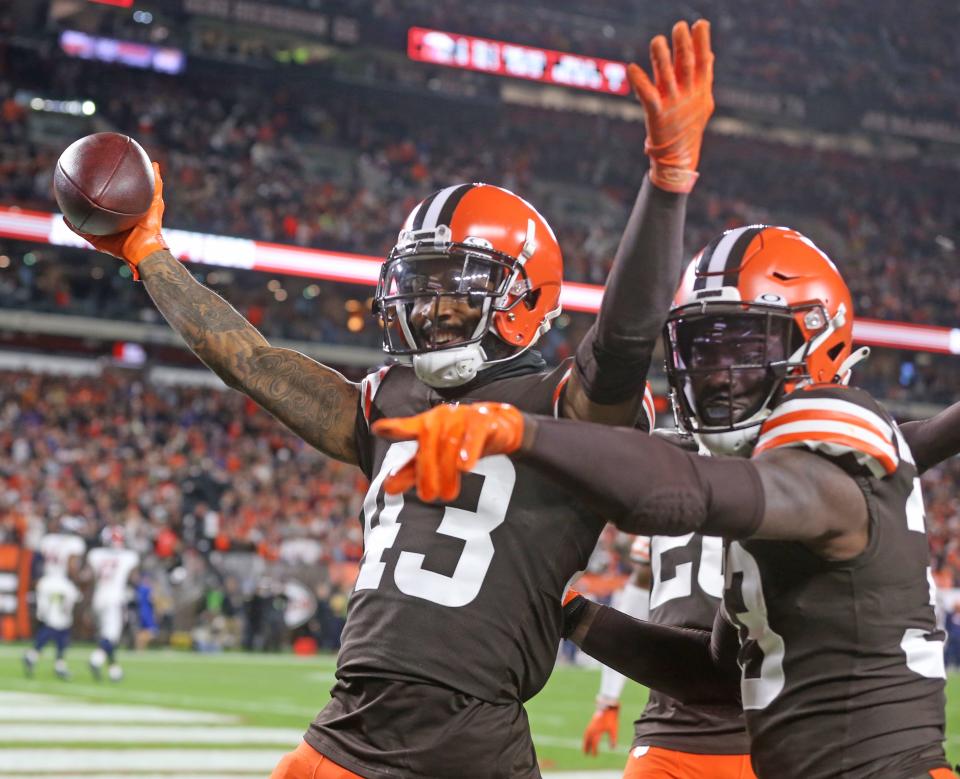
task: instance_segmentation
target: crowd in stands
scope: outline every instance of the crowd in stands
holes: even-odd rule
[[[284,584],[294,578],[313,592],[316,612],[296,634],[311,636],[321,647],[334,648],[363,547],[359,508],[368,483],[357,469],[326,458],[283,429],[274,419],[237,393],[179,386],[147,386],[134,374],[107,371],[97,377],[71,377],[0,371],[0,541],[19,541],[35,549],[44,533],[62,528],[95,542],[104,526],[119,524],[125,529],[127,544],[141,555],[142,587],[148,588],[163,640],[187,632],[195,649],[278,649],[290,636],[282,618],[289,595]],[[956,493],[960,464],[951,460],[923,477],[933,569],[941,587],[960,587],[960,500]],[[605,531],[588,567],[589,585],[601,598],[616,589],[629,569],[629,540],[611,526]]]
[[[383,90],[320,83],[310,101],[301,101],[301,83],[266,90],[265,82],[251,76],[168,77],[20,50],[7,56],[0,74],[3,121],[0,125],[0,204],[52,209],[51,171],[61,148],[37,142],[30,130],[31,112],[14,98],[17,87],[94,99],[99,123],[134,135],[162,165],[166,182],[167,226],[381,256],[389,249],[407,212],[426,194],[455,180],[481,180],[508,186],[531,199],[553,224],[565,253],[567,278],[601,284],[606,275],[626,214],[645,171],[641,126],[632,122],[527,107],[451,102],[417,93],[388,96]],[[690,204],[687,244],[691,253],[723,228],[753,222],[789,224],[807,232],[837,260],[854,290],[857,313],[868,317],[952,325],[960,319],[960,280],[941,271],[956,255],[958,181],[952,167],[873,158],[712,134],[705,143],[701,180]]]
[[[198,614],[203,624],[217,616],[236,617],[248,607],[260,613],[263,624],[243,635],[243,644],[253,647],[269,630],[270,571],[306,568],[306,581],[330,599],[341,596],[350,576],[330,578],[343,566],[355,566],[362,553],[362,529],[357,518],[366,483],[358,470],[326,458],[288,433],[268,415],[237,393],[195,388],[147,386],[122,374],[66,378],[3,371],[0,375],[0,540],[20,540],[35,549],[44,533],[63,528],[94,542],[105,525],[123,525],[128,545],[146,561],[143,566],[162,602],[160,624],[178,614],[189,625]],[[260,564],[233,565],[229,557],[260,560]]]
[[[906,113],[918,111],[925,117],[958,121],[958,84],[949,76],[960,68],[960,57],[952,33],[960,19],[956,6],[925,0],[907,6],[895,0],[875,0],[869,4],[853,0],[789,0],[778,5],[775,14],[761,2],[724,3],[719,0],[703,0],[682,12],[692,20],[700,16],[711,20],[717,50],[724,52],[716,67],[720,83],[778,94],[786,92],[802,97],[822,95],[836,96],[838,105]],[[474,4],[451,0],[270,0],[271,5],[351,20],[351,41],[403,51],[409,26],[418,26],[621,61],[644,60],[648,40],[655,34],[668,32],[678,13],[676,6],[612,0],[591,3],[588,13],[580,2],[529,2],[506,0]],[[177,45],[198,56],[218,56],[229,61],[278,61],[277,31],[266,34],[250,24],[233,33],[228,25],[196,24],[203,16],[173,11],[157,3],[153,24],[138,23],[130,14],[101,12],[92,31],[107,36]]]

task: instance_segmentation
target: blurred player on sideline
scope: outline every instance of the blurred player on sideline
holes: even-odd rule
[[[95,581],[92,606],[97,627],[98,647],[90,654],[89,665],[95,679],[101,680],[104,665],[109,663],[108,674],[110,680],[116,682],[123,678],[123,671],[116,659],[116,652],[123,630],[127,606],[127,586],[130,575],[139,565],[139,554],[125,546],[125,534],[122,527],[114,525],[104,528],[102,535],[103,546],[92,549],[87,556],[87,564],[91,570]]]
[[[86,543],[79,535],[65,531],[62,520],[55,520],[55,531],[45,534],[41,539],[39,549],[43,562],[43,575],[49,575],[53,574],[68,578],[76,574],[78,565],[86,550]]]
[[[707,776],[713,779],[752,779],[748,741],[742,709],[739,705],[700,707],[688,706],[651,688],[646,708],[634,724],[634,736],[623,775],[623,779],[694,779]],[[683,536],[637,536],[631,548],[634,571],[614,608],[632,617],[658,624],[710,631],[723,589],[722,540],[713,537],[688,534]],[[625,680],[624,675],[603,665],[601,687],[596,710],[584,734],[584,753],[596,755],[600,740],[606,733],[613,748],[616,744],[620,696]]]
[[[602,666],[600,688],[596,698],[596,709],[584,732],[583,749],[585,754],[597,756],[601,739],[606,734],[611,748],[616,748],[619,724],[620,699],[626,680],[625,676],[607,666]],[[646,536],[635,536],[630,547],[629,558],[632,565],[630,576],[621,590],[614,594],[610,606],[637,619],[647,619],[649,614],[651,574],[650,569],[650,539]]]
[[[22,658],[26,675],[32,678],[41,653],[47,642],[54,641],[56,648],[56,656],[54,670],[57,676],[64,680],[70,680],[70,675],[65,656],[70,640],[74,607],[81,599],[81,594],[73,582],[54,565],[50,572],[41,577],[36,586],[36,611],[39,624],[33,647],[27,650]]]

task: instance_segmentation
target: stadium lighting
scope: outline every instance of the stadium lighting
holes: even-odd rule
[[[373,287],[378,282],[382,258],[352,253],[327,251],[168,228],[164,233],[174,255],[186,262],[327,280]],[[954,328],[858,318],[854,325],[854,339],[857,343],[886,348],[960,355],[960,327]],[[0,206],[0,237],[64,246],[82,248],[90,246],[66,227],[61,215]],[[561,298],[562,306],[569,311],[597,313],[603,294],[602,286],[565,281]],[[122,264],[121,272],[130,270]]]

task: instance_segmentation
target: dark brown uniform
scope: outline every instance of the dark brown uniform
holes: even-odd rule
[[[711,631],[723,589],[722,558],[722,539],[688,534],[679,537],[655,536],[651,539],[652,580],[649,622]],[[653,746],[687,753],[709,755],[743,755],[750,752],[742,709],[735,705],[703,708],[686,705],[655,690],[651,690],[648,702],[640,719],[635,722],[635,734],[632,747]]]
[[[803,446],[832,459],[854,476],[867,501],[870,527],[869,545],[857,558],[842,562],[827,562],[800,543],[751,540],[730,543],[726,559],[724,612],[740,630],[743,704],[750,733],[754,769],[762,779],[824,779],[831,777],[906,779],[946,764],[942,747],[944,735],[944,674],[941,633],[936,628],[920,485],[910,451],[889,414],[864,391],[841,387],[815,387],[789,395],[764,424],[756,450],[761,451],[782,446]]]
[[[421,503],[413,493],[385,498],[381,485],[387,473],[408,460],[415,442],[391,443],[370,435],[369,424],[382,417],[403,417],[419,413],[445,401],[445,397],[417,380],[409,367],[395,366],[365,379],[356,429],[362,469],[372,482],[363,506],[365,554],[350,605],[331,701],[318,715],[305,736],[312,747],[364,777],[538,777],[539,772],[523,703],[543,687],[554,665],[560,638],[562,593],[573,574],[584,567],[605,523],[562,489],[527,466],[503,457],[484,458],[464,480],[461,496],[450,505]],[[548,372],[529,367],[530,361],[516,360],[508,375],[460,394],[457,401],[507,401],[526,411],[554,415],[568,365]]]

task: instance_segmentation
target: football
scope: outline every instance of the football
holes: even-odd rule
[[[80,231],[94,235],[110,235],[129,229],[141,219],[149,208],[154,190],[154,175],[150,160],[144,149],[131,137],[118,133],[104,132],[89,135],[74,142],[60,156],[54,172],[54,191],[57,202],[66,219]]]

